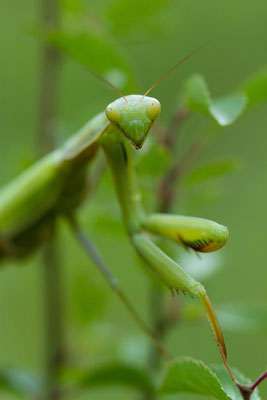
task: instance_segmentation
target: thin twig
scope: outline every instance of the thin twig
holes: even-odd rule
[[[54,234],[53,234],[46,245],[44,253],[44,280],[45,320],[45,325],[46,333],[45,337],[46,341],[45,348],[45,372],[44,389],[45,400],[59,400],[61,397],[61,393],[57,387],[57,378],[64,356],[63,354],[62,339],[63,334],[62,329],[62,311],[61,280],[61,271],[56,252],[54,238]]]
[[[45,344],[45,370],[43,394],[45,400],[58,400],[62,398],[60,391],[57,390],[57,376],[62,363],[62,334],[63,336],[62,321],[61,286],[61,269],[55,251],[52,233],[51,237],[44,251],[44,292],[45,314],[46,341]],[[58,88],[59,60],[59,54],[53,47],[44,42],[41,49],[40,100],[40,108],[38,138],[38,153],[42,155],[52,150],[54,146],[56,133],[57,97]],[[59,24],[59,7],[58,0],[41,0],[40,4],[41,10],[41,22],[48,29],[55,29]]]
[[[95,264],[109,285],[112,290],[118,296],[137,323],[142,330],[152,341],[159,354],[167,361],[173,360],[172,359],[171,355],[165,350],[160,342],[154,333],[150,328],[143,320],[138,313],[121,288],[116,277],[112,273],[109,269],[96,248],[89,238],[80,230],[76,222],[72,219],[70,219],[70,223],[74,234],[78,242],[82,246],[86,253]]]
[[[251,389],[252,391],[255,390],[255,389],[261,382],[267,378],[267,371],[261,375],[254,383],[254,384],[251,385]]]
[[[38,148],[41,155],[52,150],[55,142],[55,130],[57,111],[58,95],[57,97],[58,87],[58,82],[60,62],[60,55],[58,51],[48,43],[43,43],[41,50],[41,76],[40,99],[39,131],[38,140]],[[43,25],[48,29],[55,29],[59,24],[59,7],[58,0],[40,0],[41,12],[41,20]]]

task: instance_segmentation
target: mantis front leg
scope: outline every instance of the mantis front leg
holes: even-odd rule
[[[134,234],[131,239],[134,246],[141,257],[157,276],[170,288],[183,291],[184,293],[188,293],[191,297],[198,296],[205,310],[210,323],[224,363],[232,379],[235,380],[235,379],[227,362],[227,356],[225,343],[221,329],[211,302],[210,301],[203,285],[198,282],[191,277],[174,261],[169,257],[157,246],[143,233],[138,234]]]
[[[203,305],[215,336],[216,341],[219,347],[222,358],[229,373],[232,379],[235,380],[233,375],[227,362],[226,347],[221,329],[212,305],[202,284],[198,282],[191,277],[174,261],[170,258],[153,243],[146,233],[152,233],[167,237],[185,246],[191,247],[196,250],[207,252],[216,250],[223,246],[227,240],[228,234],[227,228],[212,221],[197,218],[159,214],[146,215],[142,207],[140,193],[139,193],[133,168],[130,148],[116,128],[111,126],[106,135],[100,140],[103,147],[113,174],[116,189],[122,210],[125,224],[132,243],[138,253],[148,266],[169,288],[183,291],[193,297],[198,295]]]
[[[200,252],[212,252],[221,248],[226,242],[228,238],[228,229],[224,226],[212,221],[206,219],[186,216],[163,214],[151,214],[144,219],[142,225],[143,229],[154,234],[160,235],[172,240],[179,244]]]

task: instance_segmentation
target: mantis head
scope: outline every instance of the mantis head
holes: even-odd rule
[[[120,98],[109,104],[106,109],[106,116],[111,123],[118,127],[124,136],[134,145],[136,149],[140,149],[142,146],[153,123],[160,113],[161,109],[161,106],[158,100],[147,96],[150,92],[155,87],[172,72],[199,51],[199,50],[208,44],[204,44],[193,51],[175,65],[163,75],[146,91],[144,95],[133,95],[125,96],[112,84],[100,76],[90,69],[90,72],[107,85],[115,92],[120,95]]]
[[[140,95],[130,95],[125,97],[122,97],[109,104],[106,109],[106,114],[109,121],[118,127],[126,138],[133,144],[136,149],[140,149],[144,142],[153,123],[160,113],[161,109],[160,102],[156,99],[151,97]]]

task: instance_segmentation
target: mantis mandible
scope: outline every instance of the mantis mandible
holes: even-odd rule
[[[157,83],[195,53],[197,49],[177,64],[157,81],[144,95],[132,95],[124,96],[110,84],[121,96],[107,106],[105,111],[97,115],[60,147],[42,158],[0,190],[0,260],[6,258],[23,258],[42,245],[49,237],[57,218],[61,216],[69,220],[75,233],[79,236],[75,221],[76,210],[86,196],[86,182],[87,168],[99,149],[103,149],[112,174],[126,229],[133,246],[150,270],[170,288],[200,298],[210,322],[224,362],[232,378],[234,379],[226,359],[226,349],[221,329],[210,301],[203,286],[186,273],[182,268],[155,245],[151,239],[151,234],[165,237],[199,252],[211,252],[220,248],[226,243],[228,236],[227,228],[212,221],[186,216],[159,214],[147,214],[143,209],[132,160],[132,148],[138,149],[142,147],[151,128],[161,111],[161,106],[158,100],[147,96]],[[98,254],[90,254],[96,263],[101,264]],[[104,271],[107,279],[109,279],[108,272]],[[80,237],[82,243],[84,238]]]

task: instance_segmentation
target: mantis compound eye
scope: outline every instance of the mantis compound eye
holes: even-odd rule
[[[121,118],[121,113],[119,109],[115,103],[112,103],[108,105],[106,109],[106,115],[109,120],[114,123],[117,124],[120,122]]]
[[[159,115],[161,110],[161,106],[159,101],[155,99],[150,99],[147,105],[147,107],[146,109],[148,117],[152,120],[154,120]]]

